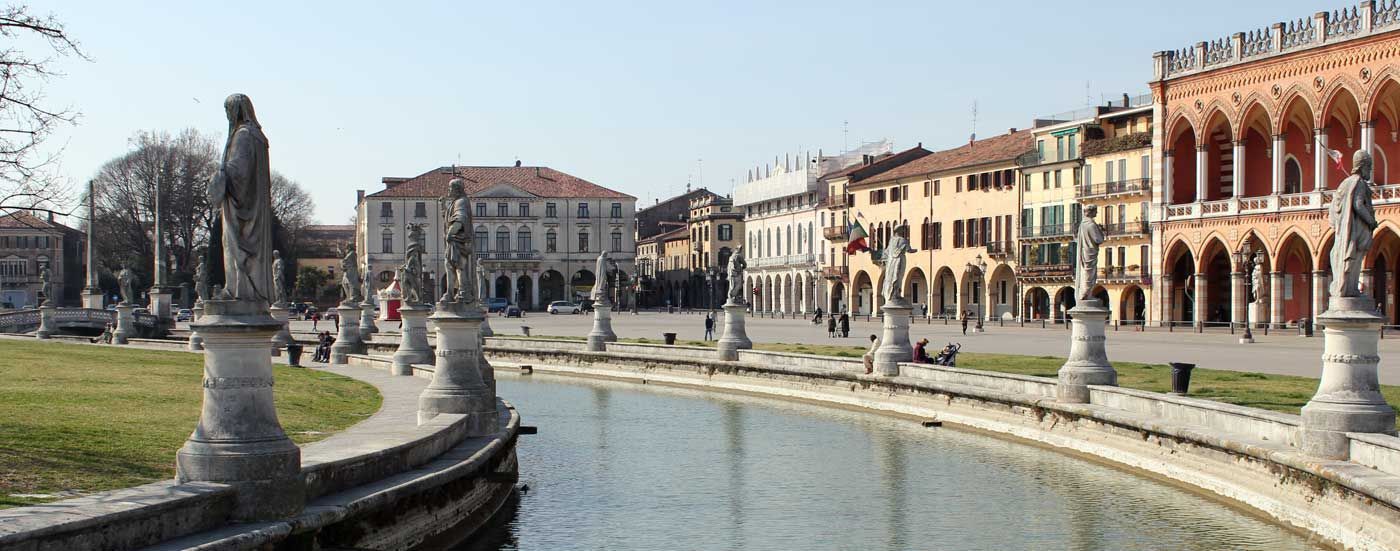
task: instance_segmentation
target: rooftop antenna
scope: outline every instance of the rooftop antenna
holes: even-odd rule
[[[969,140],[969,144],[970,144],[976,141],[976,131],[977,115],[978,107],[977,102],[975,99],[972,108],[972,132]]]
[[[697,158],[697,182],[700,188],[704,188],[703,175],[703,158]]]
[[[849,152],[848,142],[849,120],[843,120],[843,127],[842,131],[843,135],[843,154]]]
[[[1090,80],[1085,81],[1086,106],[1091,106],[1095,105],[1092,99],[1092,95],[1090,89]]]

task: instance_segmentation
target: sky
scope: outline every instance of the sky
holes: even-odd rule
[[[1009,0],[994,3],[913,1],[691,2],[650,1],[384,2],[112,2],[108,0],[65,0],[30,4],[33,12],[56,14],[92,60],[58,58],[61,75],[44,85],[50,103],[80,112],[78,124],[59,130],[48,144],[59,155],[59,173],[76,185],[91,179],[103,163],[128,151],[130,137],[142,130],[171,131],[193,127],[222,141],[227,128],[221,101],[232,92],[249,94],[270,142],[273,168],[302,184],[313,195],[320,223],[349,223],[358,189],[378,191],[384,176],[413,176],[443,165],[545,165],[638,197],[640,207],[682,192],[688,183],[728,194],[750,168],[782,155],[805,151],[835,153],[866,141],[891,139],[897,150],[920,144],[934,150],[961,145],[974,130],[983,138],[1030,125],[1031,119],[1148,91],[1153,54],[1343,6],[1315,1],[1052,2]]]

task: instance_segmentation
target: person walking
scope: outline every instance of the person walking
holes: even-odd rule
[[[836,331],[837,329],[836,322],[837,324],[836,316],[828,316],[827,321],[827,329],[829,338],[835,338],[837,335]]]
[[[875,353],[880,346],[880,339],[877,335],[873,334],[869,337],[872,344],[867,352],[862,356],[866,374],[871,374],[873,371]]]
[[[705,328],[704,340],[713,340],[713,335],[714,319],[711,314],[707,313],[704,320],[704,330]]]
[[[339,325],[340,317],[338,314],[332,317],[335,323],[335,329],[338,335],[339,332]]]
[[[320,314],[318,312],[311,315],[311,319],[313,322],[313,331],[319,330],[317,326],[320,319]]]
[[[968,324],[969,326],[970,311],[964,313],[961,320],[962,331],[963,335],[967,335]]]
[[[839,321],[842,339],[849,337],[850,325],[849,321],[849,317],[847,313],[843,312],[840,317]]]

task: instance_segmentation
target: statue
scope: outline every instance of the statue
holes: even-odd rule
[[[1078,260],[1074,282],[1077,296],[1079,300],[1094,300],[1092,292],[1096,285],[1098,274],[1097,270],[1099,250],[1100,246],[1105,240],[1104,232],[1094,219],[1097,214],[1097,206],[1089,205],[1084,208],[1084,216],[1078,227],[1076,238]]]
[[[728,274],[729,288],[729,296],[730,302],[741,305],[745,303],[745,297],[744,272],[747,268],[747,264],[743,256],[744,247],[740,246],[730,257],[727,270]]]
[[[201,302],[210,298],[209,295],[209,276],[207,272],[206,259],[201,259],[196,269],[195,278],[195,288],[197,299]]]
[[[424,250],[422,225],[411,224],[407,226],[408,234],[408,243],[405,253],[405,263],[399,267],[397,276],[402,294],[402,300],[404,305],[414,305],[423,304],[423,282],[422,257]]]
[[[229,123],[229,132],[222,163],[208,186],[208,198],[210,205],[218,209],[222,232],[225,278],[219,299],[247,301],[269,301],[272,290],[271,257],[272,235],[271,182],[267,140],[256,119],[250,99],[242,94],[232,94],[225,100],[225,108]]]
[[[1251,283],[1253,290],[1253,298],[1251,302],[1257,303],[1265,298],[1267,294],[1267,278],[1264,268],[1265,260],[1265,255],[1263,251],[1258,251],[1255,256],[1253,269],[1251,275]]]
[[[123,305],[135,305],[137,300],[136,287],[136,276],[129,268],[123,267],[118,274],[118,281]]]
[[[272,264],[272,279],[274,294],[273,296],[274,304],[285,305],[287,301],[284,280],[285,266],[279,250],[273,250],[272,255],[273,259]]]
[[[1362,297],[1359,282],[1363,262],[1371,247],[1373,233],[1377,226],[1370,190],[1372,166],[1372,156],[1364,150],[1359,150],[1354,154],[1352,175],[1342,181],[1335,192],[1329,211],[1329,222],[1334,233],[1334,244],[1331,253],[1331,275],[1330,296],[1335,297]]]
[[[473,226],[469,200],[464,191],[465,181],[455,177],[449,184],[449,194],[443,201],[442,209],[445,213],[446,261],[448,266],[446,273],[446,293],[442,296],[442,301],[453,301],[470,304],[476,301],[476,286],[467,284],[471,280],[475,264],[473,246]]]
[[[893,231],[890,239],[883,251],[871,250],[871,257],[874,262],[881,265],[884,281],[881,293],[887,303],[895,305],[903,304],[905,300],[902,294],[902,284],[906,263],[905,254],[917,251],[911,247],[907,238],[908,234],[908,226],[902,224]]]
[[[46,264],[41,268],[40,277],[41,284],[40,291],[45,296],[40,306],[48,306],[52,304],[53,296],[53,290],[50,267]]]
[[[363,286],[362,294],[364,303],[374,303],[376,296],[370,266],[367,261],[361,272],[361,282]]]
[[[595,269],[595,284],[591,292],[590,298],[596,302],[607,304],[609,295],[609,277],[608,273],[609,259],[607,251],[602,251],[596,260]]]
[[[352,303],[356,303],[362,300],[360,288],[360,278],[356,261],[354,245],[352,244],[344,251],[341,265],[342,269],[341,288],[344,300]]]

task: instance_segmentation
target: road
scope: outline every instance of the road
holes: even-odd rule
[[[1158,363],[1187,362],[1206,368],[1318,377],[1321,369],[1320,357],[1323,341],[1320,331],[1312,338],[1298,337],[1295,330],[1272,332],[1267,337],[1256,331],[1254,344],[1238,344],[1238,336],[1223,331],[1200,334],[1187,331],[1167,332],[1156,327],[1142,333],[1125,328],[1115,332],[1110,326],[1107,336],[1109,360]],[[911,339],[928,338],[935,346],[949,341],[963,343],[963,351],[1063,357],[1069,352],[1068,332],[1063,325],[1046,328],[987,325],[985,333],[963,335],[958,323],[926,325],[920,322],[911,327]],[[802,320],[747,317],[747,333],[755,342],[774,342],[865,346],[870,335],[879,331],[879,320],[851,322],[851,338],[828,338],[824,327]],[[620,337],[660,339],[663,332],[676,332],[681,340],[700,340],[703,336],[703,316],[698,314],[614,313],[613,328]],[[530,326],[532,335],[585,336],[591,329],[591,315],[556,315],[530,313],[524,318],[504,318],[493,315],[489,321],[496,334],[522,335],[521,325]],[[1400,362],[1400,333],[1381,340],[1381,383],[1400,384],[1400,373],[1391,368]],[[311,331],[311,322],[294,322],[293,329]],[[381,327],[392,333],[397,329],[397,322],[386,322]],[[334,325],[322,321],[321,330],[332,330]]]

